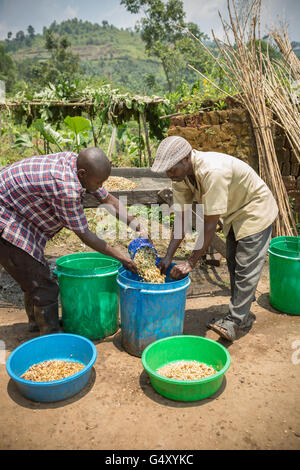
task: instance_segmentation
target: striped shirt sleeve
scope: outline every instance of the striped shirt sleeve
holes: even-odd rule
[[[109,193],[104,187],[100,187],[96,192],[90,194],[94,194],[92,195],[101,202],[106,199]]]

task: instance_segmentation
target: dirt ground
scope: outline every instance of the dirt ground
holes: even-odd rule
[[[154,391],[138,357],[131,356],[122,348],[120,329],[115,335],[95,342],[98,354],[90,382],[79,394],[67,400],[55,403],[36,403],[22,397],[6,372],[5,359],[17,346],[37,335],[27,331],[27,321],[20,289],[6,273],[1,272],[0,309],[0,339],[5,347],[0,365],[0,449],[70,449],[139,450],[252,449],[300,449],[300,401],[299,396],[300,374],[300,317],[283,314],[273,309],[269,303],[269,283],[267,262],[261,278],[252,311],[256,316],[256,320],[250,331],[232,344],[222,340],[205,326],[208,320],[226,312],[229,299],[229,281],[226,266],[223,261],[220,267],[200,267],[193,273],[186,306],[184,333],[204,336],[221,342],[230,352],[232,362],[219,391],[208,399],[188,403],[171,401],[161,396]],[[62,254],[53,246],[47,252],[48,261],[54,265],[56,257]]]

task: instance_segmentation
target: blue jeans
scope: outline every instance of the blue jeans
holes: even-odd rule
[[[236,241],[232,226],[229,232],[226,241],[226,258],[230,276],[231,290],[231,297],[229,307],[229,313],[228,318],[235,322],[239,326],[243,326],[247,321],[252,303],[255,299],[255,293],[264,264],[271,237],[272,229],[271,225],[264,230],[254,235],[248,236]]]

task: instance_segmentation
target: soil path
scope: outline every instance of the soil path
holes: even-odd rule
[[[257,290],[257,300],[253,305],[252,311],[257,317],[251,330],[233,344],[220,340],[230,353],[232,361],[221,388],[216,394],[208,399],[192,403],[175,402],[161,397],[153,389],[139,359],[128,354],[122,349],[120,329],[114,336],[95,342],[98,354],[91,380],[84,390],[74,397],[61,402],[50,404],[35,403],[23,398],[7,375],[4,363],[10,352],[20,344],[36,335],[27,332],[26,315],[23,307],[21,291],[5,273],[1,273],[0,333],[2,361],[0,365],[0,449],[153,449],[158,450],[173,449],[300,449],[299,387],[300,383],[300,317],[281,314],[270,307],[268,294],[269,288],[267,263]],[[229,297],[227,266],[223,263],[219,268],[202,268],[193,273],[192,282],[186,306],[184,333],[205,336],[218,341],[218,335],[206,329],[207,320],[226,313]],[[48,260],[53,263],[60,254],[54,249],[48,253]]]

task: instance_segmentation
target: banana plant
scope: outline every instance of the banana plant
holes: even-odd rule
[[[52,144],[56,145],[60,152],[64,150],[63,147],[72,140],[62,137],[60,133],[56,131],[48,124],[43,121],[43,119],[38,119],[38,120],[34,122],[32,126],[41,134],[46,141]]]
[[[22,134],[18,133],[17,132],[16,137],[14,144],[10,147],[13,149],[18,149],[26,147],[27,148],[31,148],[34,146],[30,137],[28,134]]]

